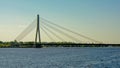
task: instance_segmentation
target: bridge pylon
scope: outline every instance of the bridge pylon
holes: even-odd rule
[[[41,41],[40,28],[40,18],[38,13],[37,18],[37,23],[36,34],[35,39],[35,43],[34,47],[39,48],[41,48]]]

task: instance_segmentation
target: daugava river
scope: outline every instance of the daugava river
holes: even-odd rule
[[[0,48],[0,68],[120,68],[120,47],[107,47],[103,48],[101,47],[97,48],[89,47],[85,48],[87,47],[80,48],[82,47],[56,47],[52,48]]]

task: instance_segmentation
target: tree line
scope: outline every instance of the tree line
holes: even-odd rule
[[[101,44],[87,43],[81,43],[67,42],[41,42],[43,43],[39,43],[36,45],[44,47],[110,47],[108,46],[116,47],[120,47],[120,44]],[[36,44],[34,42],[21,42],[23,41],[19,42],[18,43],[15,39],[15,41],[7,42],[0,41],[0,48],[33,48]]]

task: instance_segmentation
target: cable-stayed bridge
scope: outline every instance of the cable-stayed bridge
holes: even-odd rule
[[[17,36],[15,40],[20,41],[24,38],[32,31],[34,30],[32,29],[36,29],[35,39],[34,41],[35,47],[43,45],[62,45],[60,44],[65,45],[78,45],[82,44],[86,45],[101,44],[101,42],[87,36],[83,35],[78,32],[76,32],[72,30],[67,28],[54,23],[45,19],[41,17],[40,18],[38,14],[37,17],[27,28],[22,31],[24,32],[22,32]],[[44,36],[47,37],[47,39],[45,38],[43,36],[43,32],[44,34]],[[50,40],[48,44],[47,42],[48,42],[48,39]],[[46,40],[44,41],[43,40],[43,38]],[[59,44],[57,43],[62,42]],[[43,43],[44,42],[45,42],[47,43]],[[53,43],[50,43],[51,42]]]

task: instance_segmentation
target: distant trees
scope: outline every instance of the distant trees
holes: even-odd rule
[[[6,42],[0,41],[0,48],[3,48],[10,47],[10,46],[9,42]]]
[[[0,45],[1,44],[4,42],[0,41]]]
[[[19,43],[15,40],[16,41],[6,42],[0,41],[0,48],[6,48],[15,47],[19,47]]]
[[[106,47],[111,46],[114,47],[112,46],[116,47],[120,47],[120,44],[90,44],[82,43],[84,44],[80,43],[66,42],[43,42],[40,44],[41,43],[37,43],[36,46],[49,47]],[[15,40],[16,41],[6,42],[0,41],[0,48],[11,48],[9,47],[14,48],[33,48],[35,45],[35,43],[33,42],[18,42]]]
[[[10,41],[10,46],[14,48],[17,47],[21,46],[20,45],[16,40],[11,42]]]

